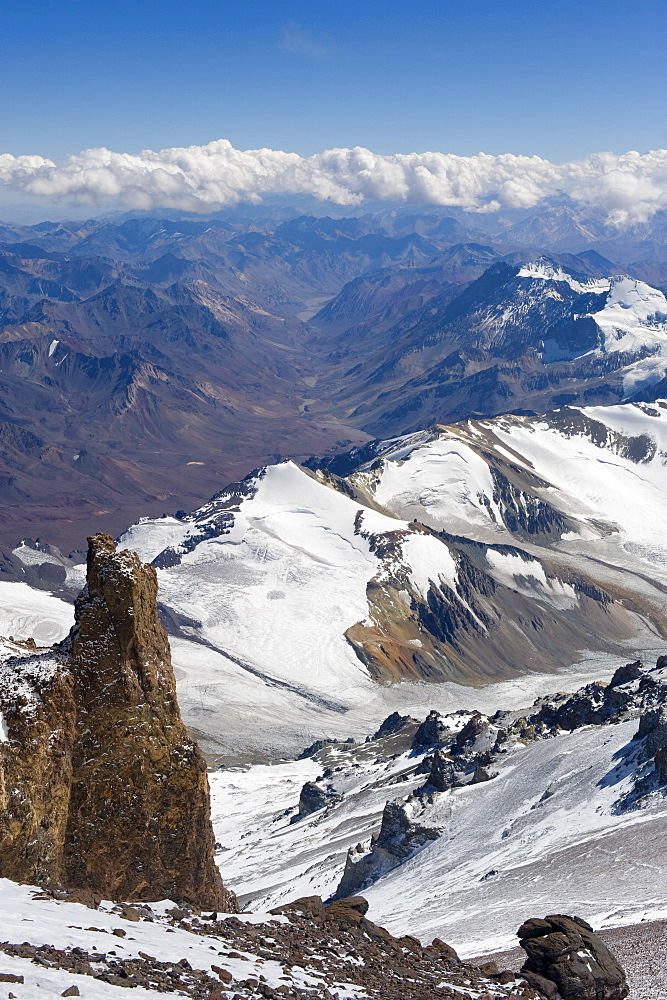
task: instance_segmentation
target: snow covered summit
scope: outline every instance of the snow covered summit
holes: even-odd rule
[[[305,470],[291,462],[270,466],[215,496],[208,504],[184,518],[144,519],[126,533],[122,542],[158,567],[164,616],[171,630],[180,699],[190,724],[221,747],[216,731],[245,746],[302,747],[321,735],[367,731],[390,709],[425,704],[424,684],[437,682],[438,698],[451,698],[450,684],[489,682],[567,667],[586,653],[617,654],[625,642],[654,645],[666,603],[658,578],[665,575],[664,455],[667,406],[636,405],[601,409],[565,408],[543,418],[508,417],[438,428],[371,446],[350,461],[354,470],[343,479],[324,467]]]

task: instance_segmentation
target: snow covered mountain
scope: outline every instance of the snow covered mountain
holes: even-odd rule
[[[542,257],[530,261],[518,254],[497,261],[456,295],[448,294],[432,299],[377,334],[378,317],[343,332],[334,324],[330,339],[331,363],[335,365],[330,394],[332,405],[346,407],[350,422],[383,438],[438,422],[447,423],[474,416],[490,416],[513,411],[540,413],[561,405],[613,404],[625,401],[654,399],[665,394],[667,362],[667,302],[662,292],[637,279],[583,270]]]
[[[573,255],[563,245],[547,259],[534,244],[502,243],[441,218],[399,220],[295,218],[258,228],[209,220],[128,219],[124,221],[0,229],[0,479],[4,504],[0,544],[13,549],[23,536],[40,537],[65,551],[82,548],[82,538],[102,526],[116,534],[142,515],[192,508],[222,484],[285,456],[301,461],[313,454],[340,452],[375,437],[387,438],[440,423],[513,412],[542,413],[561,405],[605,405],[666,395],[665,295],[640,279],[653,276],[589,249]]]
[[[523,691],[538,693],[550,673],[593,657],[596,672],[616,661],[622,650],[659,649],[664,630],[667,584],[666,510],[667,403],[586,409],[564,408],[540,418],[514,416],[438,428],[374,445],[347,457],[348,474],[342,478],[327,468],[306,469],[289,462],[267,467],[221,493],[191,515],[141,520],[120,541],[158,568],[164,619],[170,628],[181,704],[187,721],[216,751],[294,752],[321,736],[354,736],[371,731],[388,712],[473,703],[461,686],[522,678]]]

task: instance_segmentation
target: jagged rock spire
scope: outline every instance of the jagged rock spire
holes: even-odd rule
[[[168,640],[157,614],[157,580],[155,570],[129,551],[117,552],[111,535],[99,534],[88,539],[87,585],[76,602],[74,627],[65,642],[45,656],[12,661],[14,675],[36,677],[33,703],[28,707],[19,700],[3,705],[10,739],[2,745],[9,821],[0,834],[0,873],[21,880],[51,881],[73,888],[86,888],[110,898],[131,900],[171,898],[221,910],[236,909],[234,895],[225,891],[215,864],[206,766],[200,752],[188,735],[179,713]],[[55,740],[58,753],[58,768],[50,767],[47,746]],[[41,848],[34,845],[35,833],[46,820],[48,833]],[[40,672],[40,661],[56,665]],[[19,813],[12,814],[12,796]]]

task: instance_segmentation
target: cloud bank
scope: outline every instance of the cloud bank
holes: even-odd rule
[[[27,195],[94,205],[111,198],[132,209],[166,208],[208,213],[242,201],[259,202],[265,195],[281,193],[309,195],[350,207],[371,200],[452,206],[475,212],[491,212],[504,208],[531,208],[559,192],[603,214],[613,224],[623,226],[645,221],[657,211],[667,207],[667,150],[624,154],[598,153],[579,161],[556,165],[537,156],[479,154],[469,157],[437,152],[379,155],[364,148],[332,149],[307,157],[272,149],[237,150],[225,139],[204,145],[128,154],[98,148],[71,155],[59,164],[37,155],[0,154],[0,186]]]

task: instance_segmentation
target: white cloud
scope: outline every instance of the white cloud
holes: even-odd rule
[[[295,22],[288,22],[282,27],[281,47],[284,51],[316,58],[324,58],[329,54],[327,48],[315,37],[307,31],[299,24]]]
[[[470,157],[434,152],[380,155],[363,148],[329,150],[307,157],[272,149],[237,150],[225,139],[204,145],[125,154],[99,148],[72,155],[59,164],[39,156],[0,155],[0,186],[20,194],[94,205],[112,197],[131,209],[171,208],[199,212],[213,211],[244,200],[257,201],[271,193],[308,194],[343,205],[357,205],[366,199],[456,206],[479,213],[514,207],[529,208],[560,192],[598,211],[619,226],[645,221],[656,211],[667,207],[667,151],[592,154],[583,160],[558,165],[536,156],[478,154]]]

